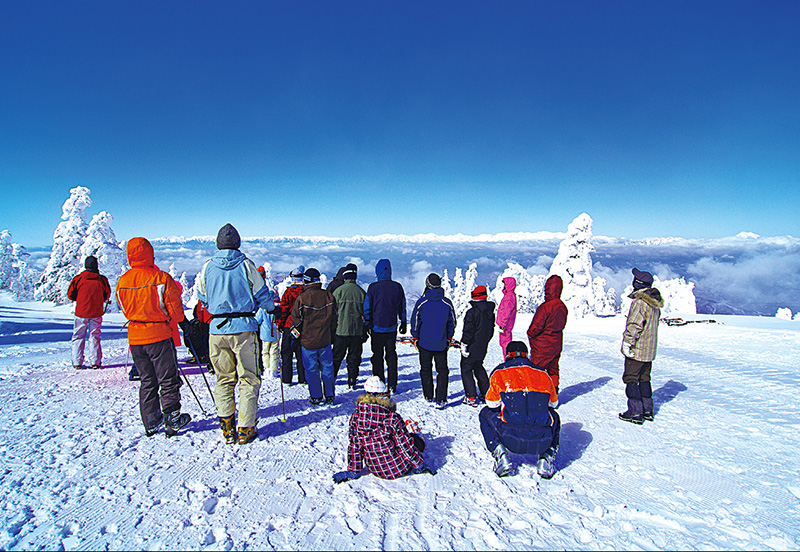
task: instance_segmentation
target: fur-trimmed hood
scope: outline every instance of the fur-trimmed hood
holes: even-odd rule
[[[369,393],[365,393],[356,399],[356,404],[373,404],[384,407],[391,412],[396,411],[396,404],[389,396]]]
[[[662,296],[657,288],[650,287],[634,291],[628,296],[633,299],[640,299],[654,308],[663,308],[664,304]]]

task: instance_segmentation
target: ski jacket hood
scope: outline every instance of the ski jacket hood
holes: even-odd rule
[[[511,277],[506,277],[502,279],[505,285],[505,286],[503,291],[504,295],[508,293],[514,292],[517,285],[515,278]]]
[[[664,302],[659,290],[651,287],[633,291],[628,297],[635,300],[639,299],[643,301],[654,308],[663,308]]]
[[[408,431],[402,418],[395,410],[394,403],[390,398],[376,395],[364,394],[356,402],[356,409],[349,422],[348,470],[358,472],[365,468],[378,477],[386,479],[395,479],[407,474],[410,470],[421,465],[423,461],[422,454],[414,444],[414,439]]]
[[[154,266],[154,251],[150,242],[146,239],[142,237],[134,237],[127,242],[126,249],[129,265],[132,267],[149,267]]]
[[[545,301],[549,301],[553,299],[560,298],[563,290],[563,281],[561,277],[557,275],[551,275],[547,280],[545,284]]]
[[[247,257],[237,249],[223,249],[218,251],[211,257],[210,262],[211,262],[222,270],[232,270],[239,266]]]
[[[387,280],[391,280],[392,274],[391,262],[387,259],[380,259],[376,265],[375,271],[378,281]]]

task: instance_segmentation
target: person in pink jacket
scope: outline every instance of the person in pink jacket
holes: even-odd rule
[[[497,311],[496,322],[500,330],[499,337],[499,341],[505,358],[507,345],[513,338],[512,333],[517,312],[517,298],[515,293],[516,281],[514,277],[506,277],[502,279],[504,284],[503,293],[503,297],[500,303]]]

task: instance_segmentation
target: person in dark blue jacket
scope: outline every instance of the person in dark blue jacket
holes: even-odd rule
[[[388,259],[380,259],[377,264],[375,269],[377,281],[369,285],[365,296],[363,313],[365,322],[365,327],[369,333],[373,354],[371,359],[373,375],[378,376],[383,382],[388,384],[389,393],[396,393],[398,377],[398,360],[396,349],[398,322],[400,334],[406,333],[407,327],[406,303],[404,290],[401,284],[391,279],[392,273],[391,264]],[[388,373],[388,383],[384,374],[384,356]],[[364,342],[368,338],[365,333]]]
[[[447,350],[455,332],[456,322],[455,309],[450,299],[446,298],[441,283],[441,276],[432,272],[426,279],[426,290],[417,302],[412,313],[411,333],[420,356],[420,374],[424,398],[430,402],[435,400],[439,409],[446,407],[449,370],[447,363]],[[435,395],[432,369],[435,361],[437,373]]]

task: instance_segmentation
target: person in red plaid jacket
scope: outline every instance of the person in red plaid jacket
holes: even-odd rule
[[[349,427],[348,470],[334,474],[334,482],[339,483],[360,477],[364,469],[380,478],[387,479],[396,479],[403,476],[422,473],[435,474],[435,472],[424,464],[422,453],[425,447],[423,439],[408,427],[415,425],[410,421],[406,423],[396,411],[396,405],[389,396],[387,387],[378,376],[371,376],[365,383],[365,394],[358,398],[356,410],[350,418]]]

